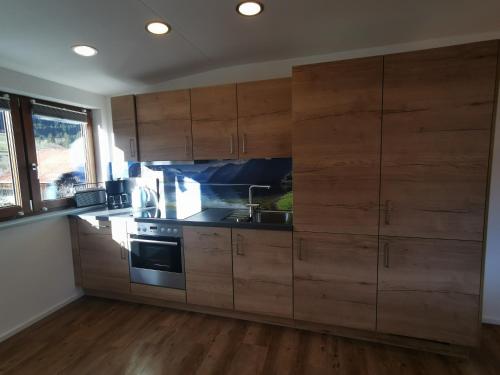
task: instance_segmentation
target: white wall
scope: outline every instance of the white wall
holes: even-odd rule
[[[74,287],[72,256],[68,220],[63,217],[56,219],[50,219],[16,227],[0,230],[0,341],[70,301],[81,296],[81,291]],[[109,98],[103,96],[6,69],[0,68],[0,91],[80,106],[92,109],[93,114],[94,136],[96,148],[99,180],[105,179],[110,147],[111,121]]]
[[[44,220],[26,225],[13,227],[0,231],[0,342],[15,333],[66,304],[81,296],[82,291],[74,286],[74,282],[69,223],[65,216],[53,219]]]

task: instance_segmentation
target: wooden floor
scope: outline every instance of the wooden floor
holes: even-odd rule
[[[184,374],[347,374],[392,375],[417,374],[428,375],[451,374],[500,374],[500,326],[484,326],[482,347],[467,360],[448,357],[339,338],[286,328],[136,304],[86,297],[61,310],[30,328],[0,344],[0,374],[148,374]]]

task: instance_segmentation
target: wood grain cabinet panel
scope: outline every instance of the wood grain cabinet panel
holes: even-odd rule
[[[140,161],[161,161],[192,160],[191,110],[189,90],[179,90],[136,95],[137,123],[139,139],[140,157]]]
[[[234,297],[235,310],[245,312],[288,318],[292,318],[292,299],[293,295],[292,280],[292,233],[285,231],[251,230],[242,229],[233,229],[232,235],[233,251]]]
[[[381,108],[382,104],[382,57],[370,58],[298,67],[293,69],[293,129],[292,133],[294,186],[294,229],[300,231],[335,233],[365,234],[378,235],[380,163]]]
[[[111,97],[111,103],[113,127],[114,143],[115,147],[122,152],[124,160],[129,161],[138,161],[137,138],[136,134],[137,132],[136,121],[135,98],[133,95],[125,95],[127,96]]]
[[[368,330],[375,330],[376,318],[377,276],[377,252],[378,245],[376,236],[331,234],[294,232],[294,319],[303,321]]]
[[[231,228],[193,227],[183,227],[184,247],[184,252],[186,268],[186,278],[187,302],[191,304],[207,306],[233,310],[233,281],[231,239]]]
[[[291,112],[291,78],[286,78],[240,83],[237,86],[238,110],[238,126],[239,152],[240,158],[270,158],[291,157],[291,131],[292,127]]]
[[[79,220],[79,238],[78,236],[83,287],[87,289],[107,291],[121,293],[130,293],[130,282],[126,230],[125,224],[115,225],[108,222],[88,222],[84,220]]]
[[[492,118],[494,105],[498,42],[493,41],[386,56],[384,66],[384,90],[381,199],[381,235],[471,240],[482,241]]]
[[[409,336],[463,345],[477,345],[479,329],[479,312],[482,254],[482,242],[391,237],[382,237],[380,241],[378,299],[378,320],[377,325],[380,332]]]
[[[227,85],[223,85],[191,89],[192,111],[193,150],[195,159],[237,159],[238,155],[237,144],[238,140],[237,119],[236,84],[231,84]]]

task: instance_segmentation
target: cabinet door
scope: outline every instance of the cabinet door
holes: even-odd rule
[[[123,153],[123,157],[125,161],[137,161],[138,159],[137,151],[136,122],[135,99],[133,95],[126,95],[128,96],[112,97],[111,102],[113,127],[114,141],[115,147]]]
[[[186,278],[187,302],[191,304],[208,306],[226,309],[233,309],[233,280],[232,263],[231,240],[231,228],[191,227],[184,227],[183,229],[185,262],[186,266]]]
[[[189,90],[179,90],[138,95],[136,95],[137,120],[141,161],[159,161],[192,160],[191,116],[190,111],[190,94]]]
[[[240,158],[270,158],[291,157],[291,78],[269,80],[241,83],[237,85],[238,109],[238,126],[239,152]]]
[[[378,245],[376,236],[354,235],[338,235],[315,233],[302,233],[294,232],[294,318],[298,320],[359,329],[375,330],[376,318],[377,274],[377,265]]]
[[[497,41],[493,41],[386,56],[384,67],[384,102],[383,117],[381,203],[384,207],[381,211],[381,235],[470,240],[482,241],[491,129],[495,94],[495,81],[497,65]]]
[[[377,327],[379,331],[389,333],[465,345],[473,345],[477,343],[480,317],[479,313],[482,254],[482,242],[390,237],[383,237],[380,244],[379,265],[378,317]]]
[[[233,229],[233,245],[234,303],[235,310],[240,311],[288,318],[292,318],[292,233],[284,231]]]
[[[238,159],[237,142],[237,117],[236,88],[235,84],[198,88],[191,89],[192,106],[193,128],[193,151],[195,159]]]
[[[369,58],[298,67],[293,69],[293,115],[294,119],[292,132],[294,187],[294,228],[299,231],[360,234],[378,234],[381,112],[382,98],[382,57]]]
[[[130,282],[125,223],[111,226],[110,222],[95,221],[91,222],[80,220],[78,225],[79,229],[79,245],[83,287],[87,289],[99,290],[123,293],[130,293]]]

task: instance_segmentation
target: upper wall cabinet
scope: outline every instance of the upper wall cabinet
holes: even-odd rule
[[[240,158],[268,158],[291,157],[291,78],[260,81],[241,83],[237,85],[239,152]]]
[[[294,228],[300,231],[378,235],[380,151],[383,57],[367,58],[297,67],[293,68],[293,127],[292,136],[294,183]]]
[[[237,118],[236,85],[234,84],[216,86],[191,89],[193,146],[194,152],[194,159],[238,159],[237,140],[238,135],[237,126]]]
[[[124,160],[131,161],[138,161],[137,147],[136,126],[136,122],[135,99],[133,95],[115,97],[111,98],[113,128],[115,147],[122,151],[123,153]]]
[[[383,114],[381,203],[383,207],[380,220],[382,235],[471,240],[482,240],[488,169],[491,129],[494,104],[498,41],[493,41],[386,56],[384,66],[384,109]]]
[[[142,161],[192,160],[191,116],[190,95],[190,90],[179,90],[175,91],[169,91],[137,95],[136,100],[138,133],[139,137],[140,159]]]

